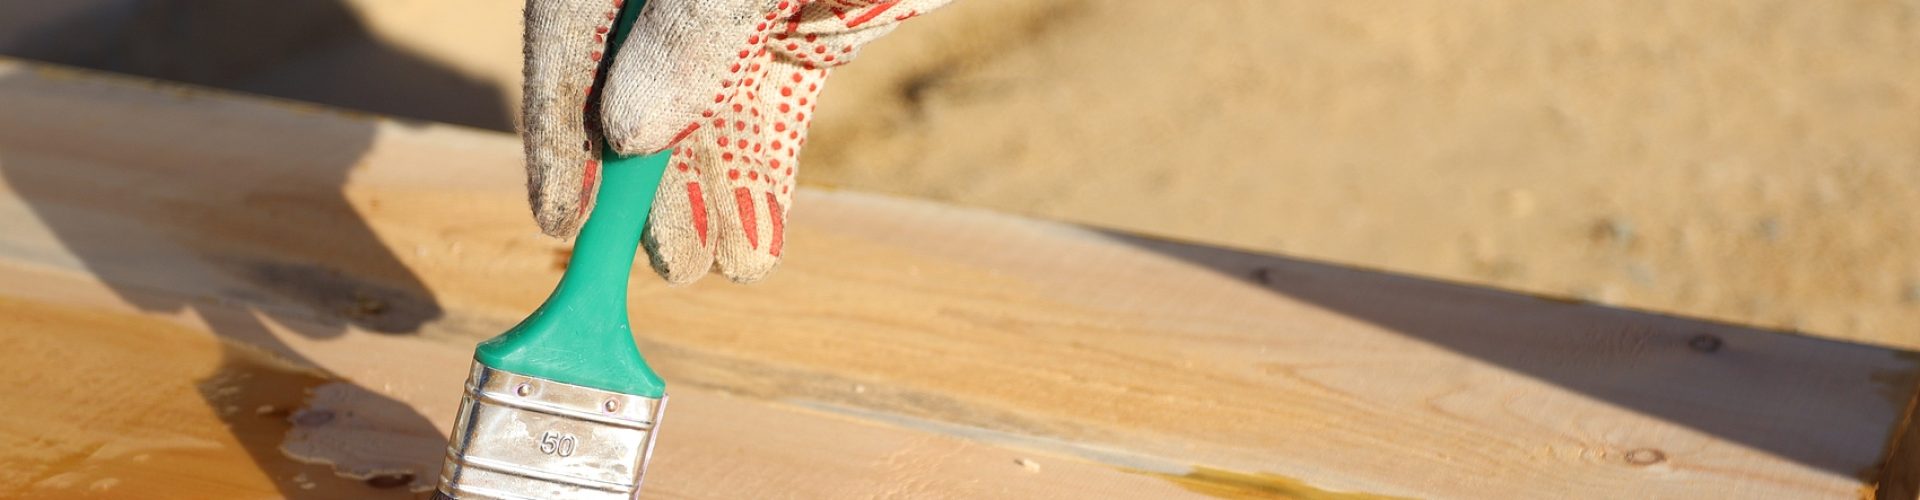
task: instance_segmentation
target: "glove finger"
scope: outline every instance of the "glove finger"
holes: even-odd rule
[[[756,91],[748,94],[752,101],[732,125],[734,131],[754,135],[753,139],[743,148],[737,139],[733,145],[745,161],[730,164],[725,176],[712,181],[725,186],[715,199],[716,213],[725,215],[716,248],[716,261],[721,272],[736,282],[752,282],[764,278],[777,266],[783,253],[785,225],[792,197],[799,149],[806,140],[806,130],[826,69],[805,69],[787,62],[769,60]]]
[[[762,96],[766,103],[763,119],[768,133],[766,139],[768,147],[764,154],[767,176],[773,180],[767,190],[770,197],[770,219],[783,221],[792,205],[793,190],[797,187],[800,148],[807,142],[811,119],[819,96],[831,71],[827,68],[810,68],[777,58],[769,63],[771,69],[766,77],[768,84],[763,86]],[[783,240],[783,236],[777,233],[784,229],[784,223],[771,227],[776,233],[770,237],[776,241]],[[781,248],[777,245],[769,251],[775,258],[780,255]]]
[[[768,139],[773,132],[766,121],[770,112],[763,91],[772,86],[767,82],[772,70],[771,53],[762,53],[746,62],[747,68],[758,68],[743,81],[752,81],[754,86],[738,89],[704,124],[698,139],[691,140],[688,147],[711,166],[704,173],[708,201],[713,213],[715,262],[720,271],[736,282],[755,282],[770,272],[777,263],[781,248],[785,211],[770,209],[778,204],[769,195],[775,188],[768,155],[771,151]]]
[[[604,122],[612,146],[623,154],[650,154],[665,150],[691,135],[714,108],[725,102],[731,93],[742,85],[748,61],[763,55],[765,33],[782,14],[772,10],[774,0],[655,0],[646,4],[618,54],[607,89]],[[780,1],[781,9],[797,10],[798,2]]]
[[[713,267],[714,253],[709,223],[713,218],[702,177],[706,167],[688,144],[674,148],[672,158],[655,197],[644,241],[649,260],[655,272],[671,284],[689,284],[704,276]]]
[[[591,105],[601,54],[617,8],[612,1],[530,0],[526,7],[525,49],[526,53],[522,135],[527,158],[529,201],[537,222],[546,234],[564,238],[574,236],[590,211],[598,184],[600,148],[599,122]]]

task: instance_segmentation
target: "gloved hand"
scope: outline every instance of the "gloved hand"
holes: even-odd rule
[[[831,70],[854,59],[863,45],[893,30],[899,22],[934,9],[949,0],[648,0],[603,79],[599,73],[622,0],[529,0],[526,8],[523,131],[527,156],[529,194],[536,220],[546,234],[564,238],[574,235],[591,211],[598,181],[601,137],[621,154],[652,154],[671,149],[672,157],[654,203],[644,243],[654,269],[670,283],[690,283],[715,267],[736,282],[752,282],[765,276],[778,264],[797,166],[796,161],[819,92]]]

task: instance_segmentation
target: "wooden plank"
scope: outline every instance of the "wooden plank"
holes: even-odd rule
[[[1913,500],[1920,499],[1920,427],[1916,427],[1915,419],[1920,417],[1920,393],[1916,393],[1914,398],[1909,403],[1904,422],[1900,425],[1901,429],[1891,443],[1881,477],[1876,485],[1874,498],[1878,500]]]
[[[245,308],[197,303],[192,314],[157,315],[118,303],[116,292],[68,276],[0,266],[6,285],[0,295],[0,330],[28,334],[10,338],[8,364],[26,377],[10,380],[9,401],[44,401],[50,404],[16,405],[0,416],[0,495],[9,498],[68,498],[86,494],[120,498],[417,498],[405,476],[377,474],[362,480],[337,477],[325,466],[299,463],[282,452],[283,436],[354,425],[350,435],[400,461],[428,462],[429,474],[415,482],[428,485],[455,405],[468,351],[452,344],[350,331],[335,339],[313,340],[297,332],[326,325],[249,322]],[[1058,456],[971,442],[957,437],[847,419],[808,410],[687,388],[675,390],[669,429],[648,482],[649,498],[888,497],[945,498],[1038,498],[1058,496],[1062,487],[1079,494],[1141,498],[1195,496],[1166,481]],[[348,391],[342,406],[302,402],[315,392]],[[382,378],[370,362],[404,366],[404,377]],[[344,368],[345,373],[318,373],[308,362]],[[217,338],[250,328],[259,328],[251,338]],[[1044,465],[1032,473],[1015,461],[1025,459]],[[271,354],[254,350],[256,344],[281,349]],[[301,359],[274,358],[292,352]]]
[[[1917,358],[1912,353],[1532,297],[853,193],[803,190],[795,209],[787,262],[770,283],[746,288],[712,280],[682,289],[642,281],[633,290],[642,346],[674,387],[673,423],[698,420],[662,446],[661,481],[700,480],[671,495],[738,499],[784,491],[741,475],[820,478],[819,490],[961,498],[1013,450],[1100,464],[1052,479],[1054,457],[1039,476],[1049,496],[1111,497],[1115,489],[1153,498],[1182,487],[1207,493],[1317,495],[1344,492],[1413,497],[1853,498],[1883,476],[1880,466],[1915,385]],[[465,348],[509,324],[542,298],[566,250],[534,233],[520,204],[519,146],[512,136],[407,124],[9,64],[0,69],[0,268],[64,278],[0,281],[0,295],[52,301],[38,281],[97,280],[106,289],[72,307],[93,311],[117,299],[143,315],[202,317],[201,330],[321,368],[442,426],[452,389]],[[828,434],[812,441],[777,438],[753,428],[791,419]],[[927,457],[894,458],[916,435],[945,444]],[[723,449],[734,455],[669,467],[668,456]],[[728,460],[759,460],[765,471],[737,474]],[[889,435],[828,446],[864,432]]]

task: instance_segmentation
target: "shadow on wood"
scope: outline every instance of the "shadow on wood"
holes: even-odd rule
[[[233,125],[185,132],[223,136],[223,141],[270,144],[274,155],[212,153],[218,168],[188,172],[153,167],[136,179],[98,171],[98,165],[165,152],[90,148],[81,131],[33,130],[55,155],[0,150],[0,176],[82,266],[126,300],[149,312],[190,312],[206,320],[227,343],[221,367],[199,384],[209,409],[227,422],[235,437],[288,498],[312,497],[316,494],[277,474],[294,463],[280,450],[283,424],[261,418],[288,419],[291,408],[239,406],[258,399],[231,384],[259,359],[233,346],[246,344],[309,366],[313,364],[273,337],[269,322],[311,338],[331,338],[351,327],[388,334],[410,334],[443,314],[431,291],[377,237],[342,190],[376,135],[375,121],[315,119],[324,133],[298,134]],[[20,53],[99,69],[246,89],[250,72],[304,48],[315,50],[370,40],[346,6],[336,0],[282,2],[155,0],[107,3],[30,37]],[[476,102],[467,123],[493,127],[506,120],[497,89],[463,80],[455,72],[394,48],[382,60],[421,78],[412,84],[436,85]],[[405,434],[438,434],[430,420],[404,404],[357,386],[359,411],[402,416],[393,428]],[[144,291],[164,290],[176,283],[193,283],[244,298],[241,314],[212,297],[192,299]],[[388,488],[434,479],[435,471],[418,471],[402,479],[389,471],[374,471],[367,484]],[[104,126],[146,128],[165,134],[170,122],[108,116]],[[101,200],[85,207],[60,200]],[[333,75],[344,85],[353,85],[352,75]],[[438,447],[410,454],[438,456]],[[0,79],[0,87],[23,84]]]
[[[1846,477],[1855,477],[1870,483],[1894,472],[1860,464],[1861,451],[1887,448],[1882,436],[1898,435],[1893,427],[1860,433],[1855,425],[1898,426],[1900,421],[1877,423],[1857,410],[1862,390],[1880,394],[1887,408],[1876,415],[1898,414],[1915,392],[1920,353],[1895,352],[1903,369],[1872,374],[1871,378],[1836,377],[1827,367],[1869,360],[1885,365],[1886,349],[1691,319],[1673,317],[1284,258],[1114,234],[1114,239],[1260,285],[1268,290],[1539,380],[1624,408],[1697,430],[1734,443]],[[1650,442],[1619,457],[1632,465],[1653,465],[1676,457],[1676,452]]]
[[[31,26],[14,26],[20,33],[0,35],[0,54],[55,63],[312,102],[391,115],[499,130],[513,130],[513,118],[503,106],[505,94],[493,83],[467,75],[377,37],[344,0],[73,0],[55,5],[35,1],[0,2],[0,18],[40,20]]]

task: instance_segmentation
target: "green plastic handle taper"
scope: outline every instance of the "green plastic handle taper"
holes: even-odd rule
[[[601,179],[595,207],[578,235],[570,262],[558,286],[541,307],[508,332],[479,344],[475,354],[476,360],[492,368],[579,386],[652,398],[664,395],[664,382],[641,357],[633,338],[627,310],[628,279],[658,185],[670,158],[670,151],[648,156],[621,157],[603,144]],[[642,1],[629,0],[621,11],[605,60],[612,60],[612,48],[618,47],[639,11]]]

